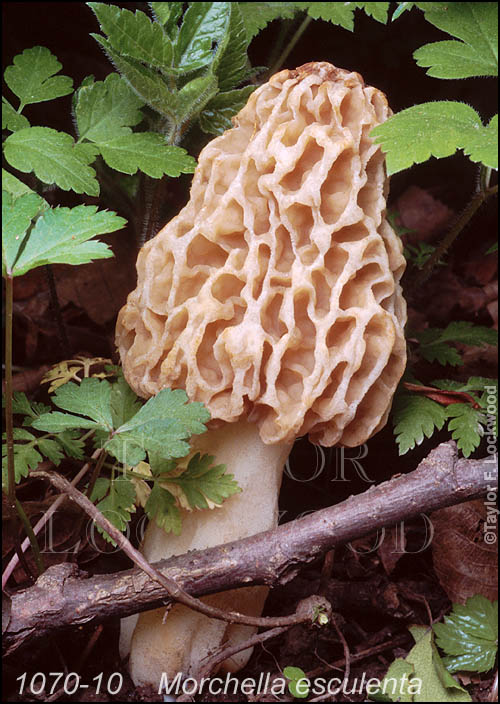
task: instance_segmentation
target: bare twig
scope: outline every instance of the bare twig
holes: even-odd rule
[[[4,646],[11,651],[34,638],[43,637],[59,628],[114,616],[123,616],[168,605],[169,595],[178,598],[156,580],[157,567],[176,589],[198,596],[246,586],[285,584],[296,575],[303,566],[317,559],[333,548],[379,529],[433,510],[483,496],[494,485],[495,465],[492,457],[481,460],[458,459],[455,442],[447,442],[440,445],[412,472],[374,487],[337,505],[280,526],[276,529],[224,545],[192,552],[156,563],[154,580],[136,568],[119,573],[82,579],[75,565],[63,564],[48,568],[34,586],[12,595],[12,607],[10,621],[4,633]]]

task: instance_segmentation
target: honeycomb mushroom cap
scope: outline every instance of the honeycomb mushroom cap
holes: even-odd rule
[[[165,387],[185,388],[190,399],[203,402],[213,418],[232,423],[244,416],[258,425],[264,443],[288,442],[307,432],[314,443],[353,446],[362,443],[385,424],[392,398],[407,361],[403,330],[407,311],[399,282],[405,266],[401,244],[385,217],[387,182],[383,154],[369,137],[370,130],[391,115],[384,93],[365,85],[359,74],[338,69],[327,63],[309,63],[295,70],[283,70],[257,89],[233,122],[235,127],[210,142],[201,152],[187,206],[142,248],[137,263],[138,283],[119,315],[116,338],[127,381],[140,396],[149,397]]]

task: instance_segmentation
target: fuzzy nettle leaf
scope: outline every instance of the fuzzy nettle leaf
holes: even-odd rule
[[[414,54],[418,66],[429,67],[427,74],[437,78],[451,79],[484,76],[498,76],[498,21],[496,4],[491,2],[424,3],[415,3],[424,13],[427,21],[459,40],[447,40],[426,45],[417,50]]]
[[[467,104],[450,101],[436,101],[408,108],[391,117],[383,124],[378,126],[371,131],[370,136],[381,145],[386,155],[387,170],[390,176],[417,163],[427,161],[431,156],[442,158],[453,155],[459,148],[475,162],[480,162],[491,168],[498,168],[498,156],[496,147],[498,140],[498,122],[495,118],[485,127],[476,111]]]

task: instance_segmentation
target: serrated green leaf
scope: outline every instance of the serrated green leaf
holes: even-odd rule
[[[462,451],[464,457],[468,457],[479,445],[484,432],[483,423],[485,418],[482,412],[465,403],[450,404],[447,408],[448,417],[452,419],[448,423],[448,428],[452,433],[452,437],[456,440],[458,448]]]
[[[255,90],[256,86],[251,85],[243,88],[230,91],[224,93],[220,93],[211,99],[200,114],[200,126],[203,131],[210,134],[221,134],[226,130],[232,128],[231,118],[244,107],[250,94]]]
[[[120,54],[156,67],[168,69],[172,65],[173,53],[172,42],[159,23],[152,22],[146,14],[137,9],[134,13],[127,9],[104,3],[89,2],[88,4],[96,15],[102,30],[108,35],[109,42],[115,50]]]
[[[15,482],[17,483],[24,477],[26,477],[31,469],[35,469],[43,459],[35,447],[37,440],[35,436],[26,430],[19,428],[14,428],[14,462]],[[2,486],[5,491],[8,485],[7,454],[7,448],[6,437],[4,433],[2,447]]]
[[[175,119],[175,97],[173,92],[168,88],[161,75],[151,68],[142,65],[139,61],[122,56],[114,50],[111,44],[100,35],[92,34],[91,36],[103,47],[111,61],[141,99],[145,103],[161,114],[172,119]]]
[[[425,46],[418,50],[422,66],[432,66],[428,74],[440,78],[465,78],[471,76],[498,75],[498,21],[496,4],[489,2],[456,2],[454,3],[416,3],[424,11],[426,20],[442,30],[463,41],[463,43],[455,41],[439,42],[437,48],[435,44]]]
[[[179,390],[162,389],[155,397],[148,400],[133,418],[116,430],[114,435],[106,445],[106,450],[119,460],[133,466],[146,458],[146,450],[158,453],[161,458],[182,457],[188,453],[190,447],[186,441],[191,435],[202,433],[207,429],[204,424],[211,416],[201,403],[188,403],[186,392]]]
[[[213,465],[215,457],[207,455],[200,456],[200,453],[196,453],[189,462],[186,470],[177,476],[165,478],[161,485],[168,483],[177,485],[183,492],[191,508],[206,509],[212,504],[221,505],[225,499],[241,491],[232,474],[225,474],[226,465]]]
[[[413,693],[409,692],[411,679],[414,675],[414,665],[401,658],[397,658],[391,664],[385,676],[380,683],[380,690],[376,693],[370,693],[370,699],[377,701],[389,701],[414,702]],[[390,693],[396,698],[392,698],[386,694]],[[379,692],[383,698],[379,698]]]
[[[20,196],[26,193],[35,193],[27,185],[4,169],[2,167],[2,189],[9,193],[16,199]],[[45,200],[43,198],[42,200],[45,206],[49,207]]]
[[[193,71],[209,64],[213,58],[212,48],[214,43],[218,44],[223,38],[227,30],[230,16],[230,2],[195,2],[190,5],[184,16],[178,37],[174,48],[175,66],[186,72]]]
[[[122,532],[126,529],[131,517],[131,513],[135,512],[135,488],[130,479],[124,476],[121,476],[113,480],[109,480],[102,478],[98,478],[99,486],[95,487],[91,497],[94,502],[105,490],[107,495],[98,502],[96,506],[107,519],[117,528]],[[102,534],[105,539],[115,545],[115,541],[111,539],[107,532],[97,526],[98,531]]]
[[[238,5],[242,16],[246,31],[248,42],[272,21],[278,19],[292,19],[298,11],[297,3],[293,2],[239,2]]]
[[[66,430],[62,432],[59,432],[55,437],[56,442],[60,444],[66,455],[81,460],[84,458],[84,442],[77,431],[71,430]]]
[[[447,365],[456,366],[463,364],[462,358],[456,349],[443,342],[439,342],[433,344],[423,345],[419,348],[419,352],[422,358],[423,358],[430,362],[436,361],[443,366]]]
[[[57,466],[61,461],[65,457],[61,447],[55,439],[45,438],[39,438],[37,442],[38,447],[45,457],[46,457]]]
[[[95,177],[95,171],[88,165],[94,161],[98,150],[92,145],[75,144],[73,138],[68,134],[45,127],[30,127],[18,131],[8,136],[4,144],[4,153],[7,160],[14,168],[26,173],[33,171],[42,182],[50,184],[54,183],[63,190],[69,190],[94,196],[99,195],[99,185]]]
[[[481,55],[472,47],[458,41],[448,40],[425,45],[414,52],[413,56],[420,67],[430,67],[426,74],[433,77],[447,79],[456,79],[484,75],[496,75],[496,69],[487,62],[482,61]]]
[[[32,423],[32,427],[41,430],[52,433],[59,433],[66,430],[85,429],[98,429],[98,424],[93,420],[79,416],[60,412],[50,412],[43,415]]]
[[[14,392],[12,403],[12,409],[14,414],[19,414],[25,416],[23,425],[30,425],[32,420],[37,419],[41,415],[50,411],[50,407],[42,403],[34,402],[29,400],[24,392]]]
[[[498,115],[494,115],[487,126],[477,130],[475,133],[471,133],[468,137],[467,143],[464,149],[464,153],[474,162],[480,162],[486,166],[496,170],[498,169]]]
[[[82,379],[80,384],[69,382],[58,388],[52,397],[52,401],[57,407],[69,412],[87,416],[104,428],[111,430],[113,426],[110,404],[111,396],[111,384],[107,381],[91,377]]]
[[[145,505],[145,511],[149,518],[153,521],[166,532],[172,532],[176,535],[180,535],[182,526],[181,514],[173,495],[167,490],[155,483]]]
[[[99,143],[99,148],[104,161],[112,168],[123,173],[135,174],[138,169],[142,171],[152,178],[161,178],[165,175],[176,177],[183,173],[193,173],[197,162],[183,148],[167,145],[162,135],[149,132],[147,133],[131,133],[125,136]]]
[[[127,222],[113,212],[97,211],[97,206],[77,206],[73,208],[62,208],[50,209],[39,217],[15,262],[13,276],[19,276],[36,267],[51,263],[79,264],[112,256],[112,252],[106,243],[89,239],[119,229]]]
[[[414,702],[472,702],[470,695],[454,680],[452,686],[445,685],[440,676],[440,668],[436,668],[436,662],[440,658],[434,647],[432,630],[422,626],[414,626],[409,629],[416,642],[405,660],[414,667],[414,676],[421,681],[420,691],[414,695]]]
[[[387,167],[389,176],[409,167],[415,163],[422,163],[431,157],[442,158],[452,155],[458,149],[463,149],[473,161],[484,150],[488,155],[488,161],[494,158],[487,145],[491,142],[491,133],[486,134],[478,114],[473,108],[463,103],[447,101],[437,101],[414,106],[404,110],[391,117],[383,124],[378,126],[371,131],[370,135],[377,143],[381,144],[386,156]]]
[[[43,199],[33,192],[25,193],[15,199],[8,191],[2,191],[2,275],[14,275],[15,266],[22,246],[26,238],[27,231],[33,219],[40,211],[43,205]]]
[[[15,95],[20,99],[21,109],[26,105],[54,99],[71,93],[73,89],[73,80],[66,76],[55,76],[60,70],[62,66],[57,59],[46,47],[37,46],[26,50],[14,58],[13,65],[7,67],[4,73],[5,82]]]
[[[28,119],[23,115],[17,113],[7,100],[3,96],[2,101],[2,129],[7,129],[12,132],[14,132],[20,129],[26,128],[30,126]]]
[[[479,672],[485,672],[494,667],[498,646],[498,601],[491,602],[482,595],[476,595],[467,600],[465,605],[454,604],[451,614],[444,617],[444,623],[435,624],[433,628],[437,639],[437,644],[448,656],[444,660],[446,666],[451,673],[461,670]]]
[[[75,111],[80,139],[86,139],[97,143],[132,133],[130,127],[139,124],[143,118],[140,108],[144,105],[143,101],[134,93],[124,79],[115,73],[111,73],[105,80],[79,89],[77,96],[77,103]]]
[[[220,43],[214,63],[214,69],[217,75],[219,91],[228,91],[234,88],[246,78],[248,74],[248,64],[247,51],[248,43],[246,30],[242,15],[237,2],[230,2],[230,18],[226,34]]]
[[[483,344],[496,345],[498,341],[498,332],[491,328],[484,326],[479,326],[467,321],[458,321],[450,323],[445,329],[435,328],[429,328],[416,334],[422,344],[451,341],[465,344],[475,346]]]
[[[121,371],[117,379],[112,385],[110,400],[110,404],[113,428],[118,428],[127,422],[138,412],[142,405],[141,401],[130,387],[124,377]]]
[[[355,5],[359,8],[363,9],[368,16],[370,16],[377,21],[383,24],[387,24],[389,6],[390,2],[356,2]]]
[[[354,30],[354,13],[357,3],[323,2],[298,2],[294,4],[299,8],[306,11],[311,18],[316,19],[320,19],[331,22],[332,24],[340,26],[350,31]]]
[[[177,20],[181,17],[183,9],[183,2],[148,2],[158,22],[163,25],[170,37],[172,36],[174,29],[177,29]]]
[[[174,110],[175,121],[179,124],[191,119],[197,114],[202,111],[207,104],[217,93],[218,88],[217,79],[213,74],[209,73],[207,75],[193,79],[183,86],[174,96],[175,103]]]
[[[426,397],[402,393],[396,396],[393,409],[394,432],[396,436],[396,441],[399,446],[399,454],[403,455],[409,450],[422,443],[425,437],[430,438],[436,430],[442,430],[447,417],[446,408]]]

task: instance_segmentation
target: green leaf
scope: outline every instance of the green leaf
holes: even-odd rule
[[[378,692],[374,693],[368,692],[370,699],[377,701],[389,701],[414,702],[413,693],[410,692],[411,684],[411,680],[414,676],[414,666],[402,658],[397,658],[391,664],[385,676],[382,680]],[[388,691],[392,696],[397,698],[392,699],[391,696],[387,696]],[[378,696],[382,693],[382,697]]]
[[[423,345],[419,348],[419,352],[422,358],[423,358],[430,362],[436,361],[443,366],[447,365],[456,366],[463,364],[462,358],[456,349],[444,343],[439,342],[433,344]]]
[[[50,411],[50,407],[42,403],[33,402],[29,400],[24,392],[14,392],[12,403],[12,409],[14,414],[19,414],[25,416],[23,425],[31,425],[32,420],[36,420],[41,415]]]
[[[54,99],[71,93],[73,89],[72,79],[66,76],[54,76],[62,67],[58,60],[46,47],[37,46],[26,50],[14,58],[13,65],[7,67],[4,73],[4,79],[10,89],[20,99],[21,109],[26,105]]]
[[[496,345],[498,341],[498,332],[494,329],[483,326],[479,326],[467,321],[451,322],[445,329],[433,328],[429,328],[416,334],[420,342],[422,347],[429,347],[433,344],[447,342],[457,342],[473,346],[477,346],[485,344]]]
[[[226,498],[241,491],[232,474],[225,474],[225,465],[212,466],[216,457],[205,455],[201,456],[197,452],[190,460],[186,469],[182,474],[172,477],[162,477],[162,487],[166,483],[175,484],[182,490],[191,508],[204,509],[209,508],[210,504],[221,505]]]
[[[108,35],[109,42],[118,53],[156,67],[168,69],[172,65],[173,53],[172,42],[159,23],[152,22],[146,14],[138,10],[134,13],[127,9],[122,9],[114,5],[102,3],[91,2],[87,4],[94,12],[99,22],[102,31]]]
[[[247,52],[248,42],[246,30],[242,15],[237,2],[230,2],[230,19],[226,34],[219,46],[218,53],[221,55],[215,59],[215,71],[218,77],[219,91],[228,91],[235,87],[248,76],[248,63]]]
[[[305,673],[301,668],[289,666],[284,668],[283,675],[290,680],[288,684],[288,688],[291,694],[296,698],[303,699],[309,697],[310,687],[310,681]]]
[[[498,115],[494,115],[487,126],[480,129],[468,136],[467,144],[464,148],[464,153],[474,162],[480,162],[487,166],[496,170],[498,169]]]
[[[272,21],[278,19],[292,19],[295,15],[298,9],[298,3],[292,2],[239,2],[238,6],[241,12],[246,31],[247,43]]]
[[[111,73],[103,82],[97,82],[79,89],[77,95],[76,115],[78,130],[81,139],[86,139],[97,143],[132,133],[129,127],[134,126],[141,122],[143,118],[140,108],[144,105],[143,101],[134,93],[124,79],[115,73]]]
[[[497,75],[497,67],[491,67],[488,62],[483,62],[480,56],[474,48],[460,42],[450,40],[428,44],[415,51],[413,55],[417,64],[422,67],[431,67],[426,73],[430,76],[446,79],[456,79],[484,75]]]
[[[202,67],[211,62],[213,57],[212,48],[214,43],[218,44],[225,35],[230,17],[230,2],[192,2],[184,16],[177,41],[174,48],[175,66],[184,71],[193,71]]]
[[[233,127],[231,118],[243,108],[247,101],[250,94],[255,90],[256,86],[251,85],[243,88],[221,93],[211,99],[200,114],[200,126],[203,131],[210,134],[222,134],[224,131]]]
[[[150,2],[149,4],[158,22],[163,25],[170,37],[174,35],[177,28],[177,20],[181,17],[183,10],[183,2]]]
[[[176,177],[183,173],[193,173],[197,162],[183,148],[167,145],[162,135],[148,132],[149,133],[133,133],[103,142],[99,142],[99,148],[104,161],[112,168],[118,171],[129,174],[135,174],[138,169],[142,171],[152,178],[161,178],[165,175]]]
[[[61,432],[60,432],[55,436],[55,440],[60,444],[67,456],[80,460],[84,459],[84,442],[77,431],[71,430],[66,430]]]
[[[80,384],[70,382],[59,387],[53,395],[52,400],[55,405],[63,410],[87,416],[101,426],[111,430],[113,426],[110,404],[111,398],[111,384],[107,381],[92,377],[82,379]]]
[[[98,150],[92,145],[75,144],[73,138],[68,134],[45,127],[30,127],[18,131],[8,136],[4,144],[4,153],[7,160],[14,168],[26,173],[33,171],[42,182],[50,184],[54,183],[63,190],[69,190],[94,196],[99,195],[99,185],[95,177],[95,171],[87,165],[94,161]]]
[[[324,2],[298,2],[294,4],[300,9],[307,11],[308,15],[314,19],[320,19],[331,22],[332,24],[341,26],[348,30],[353,31],[354,27],[354,12],[356,3]]]
[[[442,430],[447,417],[447,413],[444,407],[427,397],[402,393],[396,396],[393,409],[394,432],[396,436],[396,441],[399,446],[399,454],[403,455],[409,450],[422,443],[425,437],[430,438],[436,430]]]
[[[99,428],[108,432],[112,431],[113,423],[110,403],[111,399],[111,386],[108,381],[92,378],[84,378],[80,384],[69,382],[58,388],[52,397],[53,403],[58,407],[73,414],[80,414],[86,418],[65,413],[53,412],[45,414],[33,422],[33,427],[50,432],[58,432],[62,430],[81,428]]]
[[[15,264],[21,250],[28,229],[33,219],[39,212],[43,205],[43,199],[33,192],[25,193],[15,199],[8,191],[2,191],[2,275],[14,275]]]
[[[435,624],[433,628],[437,639],[437,644],[448,656],[443,661],[450,672],[462,671],[485,672],[494,668],[498,645],[498,601],[491,602],[485,597],[479,594],[467,599],[466,605],[453,604],[453,609],[450,615],[444,617],[444,623]]]
[[[39,452],[35,448],[38,439],[30,432],[21,428],[14,428],[13,432],[14,436],[14,460],[15,482],[17,483],[24,477],[26,477],[31,469],[35,469],[43,459]],[[6,436],[4,433],[2,448],[2,486],[5,491],[8,484],[7,455],[7,449]]]
[[[126,221],[112,212],[102,211],[97,212],[97,206],[77,206],[73,208],[58,208],[49,210],[40,216],[15,261],[13,276],[19,276],[38,266],[51,263],[82,264],[98,259],[111,257],[112,253],[107,244],[90,239],[97,235],[112,232],[123,227]]]
[[[483,126],[479,116],[473,108],[463,103],[444,101],[436,101],[415,106],[402,111],[391,117],[383,124],[378,126],[371,131],[370,135],[382,148],[387,155],[386,161],[389,175],[396,173],[416,163],[422,163],[431,157],[442,158],[454,154],[457,149],[462,149],[473,160],[477,160],[480,155],[486,155],[484,163],[493,168],[497,158],[490,148],[496,123],[491,127],[491,131]]]
[[[142,403],[126,381],[121,369],[118,378],[112,385],[110,400],[110,404],[113,428],[118,428],[122,425],[127,422],[138,412],[142,405]]]
[[[45,438],[40,438],[37,442],[39,449],[43,454],[46,457],[57,466],[61,461],[64,457],[64,453],[61,446],[55,439]]]
[[[97,481],[91,496],[91,500],[95,501],[102,496],[105,496],[95,505],[101,512],[112,524],[122,532],[126,529],[131,517],[131,513],[135,512],[135,489],[133,484],[128,477],[120,476],[116,479],[112,480],[100,477]],[[97,525],[97,529],[103,536],[107,540],[115,546],[115,541],[111,539],[107,532]]]
[[[111,44],[100,35],[92,34],[91,36],[103,47],[110,59],[117,69],[124,77],[142,101],[161,114],[168,117],[173,118],[175,114],[175,96],[168,88],[161,75],[151,68],[144,66],[136,60],[122,56],[114,50]]]
[[[7,100],[3,96],[2,101],[2,129],[7,129],[13,132],[30,126],[28,119],[24,116],[16,112]]]
[[[364,10],[366,14],[382,24],[386,24],[388,18],[389,2],[355,2],[356,6]]]
[[[180,535],[182,525],[181,514],[173,495],[167,490],[155,483],[145,505],[145,511],[148,517],[167,533],[172,532],[176,535]]]
[[[463,403],[451,404],[447,407],[448,417],[452,419],[448,421],[448,429],[452,432],[452,436],[457,442],[457,446],[463,452],[464,457],[468,457],[479,445],[484,432],[483,424],[485,420],[483,413],[469,404]]]
[[[217,79],[213,74],[209,73],[207,75],[193,79],[183,86],[179,92],[175,93],[173,97],[175,101],[174,106],[174,113],[175,121],[179,124],[191,119],[197,114],[202,111],[207,104],[217,93],[218,88]]]
[[[428,75],[440,78],[463,78],[475,76],[498,75],[498,27],[497,6],[490,2],[455,2],[453,3],[416,3],[424,12],[427,21],[462,41],[445,41],[426,45],[415,52],[414,56],[419,66],[430,67]]]
[[[106,450],[115,456],[119,461],[134,466],[146,458],[146,450],[158,453],[161,458],[182,457],[188,453],[190,447],[186,441],[191,435],[205,432],[206,428],[204,424],[211,416],[201,403],[189,403],[186,393],[181,390],[162,389],[155,397],[148,400],[132,418],[118,429],[106,445]]]

